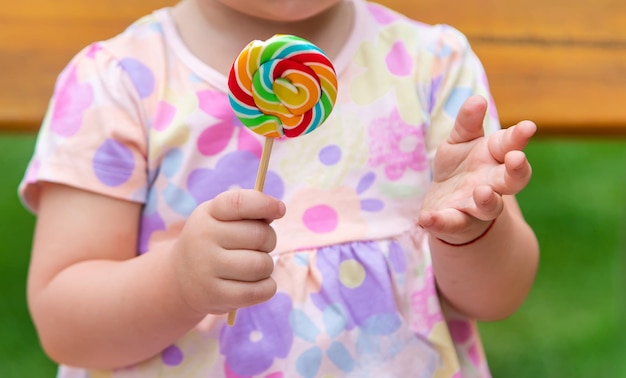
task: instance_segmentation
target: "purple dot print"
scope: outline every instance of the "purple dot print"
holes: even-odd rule
[[[357,193],[361,194],[368,190],[374,183],[376,179],[376,176],[373,172],[369,172],[361,178],[356,189]]]
[[[141,255],[149,250],[149,245],[150,239],[153,233],[157,231],[163,231],[167,229],[165,222],[158,212],[151,214],[145,214],[142,218],[142,225],[140,233],[138,250]]]
[[[319,155],[319,159],[324,165],[331,166],[336,164],[340,161],[342,156],[342,152],[340,148],[336,145],[330,145],[325,147],[320,151]]]
[[[293,307],[293,302],[287,294],[279,292],[270,300],[254,306],[243,308],[239,312],[236,324],[232,327],[223,327],[220,332],[219,341],[220,353],[226,358],[225,365],[226,376],[231,378],[258,377],[268,377],[263,373],[271,367],[275,360],[284,360],[293,346],[294,334],[290,322],[290,317]]]
[[[384,204],[381,200],[375,199],[365,199],[361,200],[361,209],[365,211],[372,212],[378,212],[384,209]]]
[[[150,69],[141,62],[133,58],[125,58],[120,61],[121,67],[126,71],[138,92],[142,99],[151,95],[154,89],[155,83],[154,75]]]
[[[118,186],[123,184],[129,180],[133,173],[135,165],[133,155],[129,148],[119,142],[112,139],[107,139],[97,150],[93,159],[93,170],[98,179],[105,185],[112,187]]]
[[[200,168],[193,171],[189,174],[187,181],[187,188],[192,197],[199,203],[212,199],[220,193],[235,187],[242,188],[253,188],[255,183],[256,175],[259,165],[259,159],[253,154],[247,151],[238,151],[223,156],[217,163],[214,169]],[[284,194],[284,184],[279,175],[270,170],[267,173],[265,184],[264,192],[277,198],[281,198]]]
[[[182,351],[176,345],[171,345],[163,351],[161,357],[164,364],[168,366],[179,366],[182,362],[184,357]]]

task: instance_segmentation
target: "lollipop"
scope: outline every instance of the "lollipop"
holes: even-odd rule
[[[266,137],[255,185],[256,190],[262,191],[269,162],[269,158],[274,138],[283,137],[293,138],[310,133],[321,125],[329,116],[334,106],[337,95],[337,80],[334,66],[322,50],[308,41],[292,35],[276,35],[265,41],[256,40],[247,45],[236,59],[231,69],[228,82],[230,104],[239,120],[248,128],[256,133]],[[236,312],[230,312],[227,324],[234,324]]]
[[[236,115],[245,126],[258,134],[271,138],[284,136],[295,137],[311,132],[323,123],[332,111],[337,95],[337,80],[333,65],[323,51],[311,43],[299,37],[288,35],[276,35],[265,41],[253,41],[239,54],[232,67],[228,82],[230,103]]]

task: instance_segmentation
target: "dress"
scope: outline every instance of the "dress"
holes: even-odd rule
[[[349,40],[334,61],[340,81],[336,107],[324,126],[300,138],[275,140],[264,191],[286,202],[287,216],[273,223],[279,239],[274,256],[278,293],[267,303],[239,310],[235,326],[227,327],[224,316],[207,316],[195,329],[150,360],[117,371],[97,372],[61,366],[59,377],[266,377],[490,377],[475,322],[448,315],[437,296],[426,235],[415,223],[422,199],[431,179],[430,163],[437,145],[448,135],[461,103],[471,94],[481,94],[491,101],[485,125],[488,134],[500,128],[483,69],[464,36],[451,26],[420,24],[377,4],[353,0],[357,18]],[[73,59],[59,77],[31,162],[19,189],[25,206],[36,213],[39,181],[52,181],[143,204],[138,255],[177,236],[195,206],[230,188],[253,188],[262,148],[262,138],[243,127],[231,111],[227,97],[227,79],[195,58],[182,43],[166,7],[142,18],[116,37],[89,45]]]

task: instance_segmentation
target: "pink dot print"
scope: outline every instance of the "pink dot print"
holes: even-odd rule
[[[475,366],[479,366],[479,365],[481,361],[481,356],[478,347],[475,342],[473,343],[468,350],[468,355]]]
[[[379,24],[384,25],[388,24],[394,21],[397,17],[387,10],[376,4],[368,4],[369,11],[374,17]]]
[[[315,233],[328,233],[334,231],[338,224],[338,214],[333,208],[327,205],[319,205],[308,208],[304,213],[302,219],[305,226],[311,231]]]
[[[154,122],[154,129],[158,131],[162,131],[167,129],[170,125],[174,118],[176,113],[176,107],[164,101],[160,101],[157,106],[156,115]]]
[[[467,321],[461,321],[453,320],[448,322],[448,326],[453,340],[458,343],[464,343],[468,341],[472,336],[472,332],[471,327]]]
[[[59,82],[55,92],[54,107],[51,118],[50,128],[52,132],[65,137],[69,137],[75,134],[81,128],[83,117],[83,113],[93,103],[93,88],[88,84],[80,83],[78,77],[75,66],[71,66],[67,72],[59,78]]]
[[[413,64],[410,54],[404,43],[400,42],[396,42],[392,47],[386,58],[386,62],[389,69],[392,74],[399,76],[406,76],[410,75],[412,70]]]

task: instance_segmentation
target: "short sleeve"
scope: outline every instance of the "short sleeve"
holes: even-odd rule
[[[143,203],[146,197],[147,165],[147,141],[141,94],[137,87],[139,72],[132,72],[133,67],[117,59],[100,44],[93,44],[76,55],[58,77],[51,100],[37,139],[35,150],[19,188],[19,195],[25,206],[33,212],[37,212],[39,195],[39,184],[44,181],[62,184],[116,198]]]
[[[438,145],[447,138],[453,127],[458,112],[462,104],[472,95],[482,95],[488,102],[488,108],[484,123],[485,132],[487,135],[499,129],[500,125],[495,104],[491,95],[486,74],[482,63],[471,48],[467,39],[461,32],[454,28],[446,25],[433,26],[436,37],[432,39],[427,47],[430,71],[423,73],[429,75],[427,88],[431,91],[423,96],[428,99],[430,120],[426,132],[426,142],[429,158],[433,158]]]

